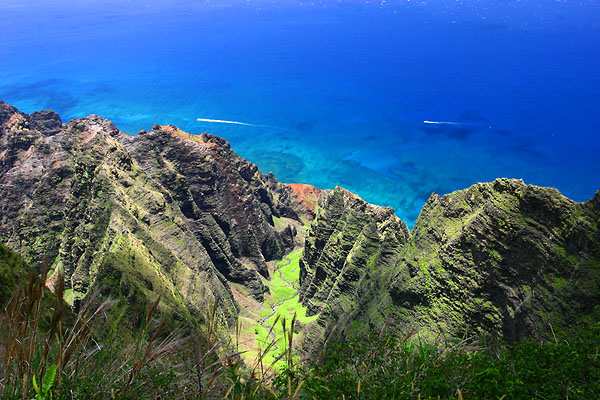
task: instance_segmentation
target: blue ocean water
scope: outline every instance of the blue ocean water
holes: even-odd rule
[[[66,120],[94,113],[113,120],[121,130],[133,134],[154,124],[173,124],[193,133],[209,132],[228,138],[234,150],[266,171],[273,171],[280,181],[310,183],[323,189],[341,185],[373,203],[392,207],[410,226],[432,191],[442,194],[499,177],[523,178],[526,183],[556,187],[573,200],[586,201],[600,188],[600,131],[598,125],[600,105],[600,3],[596,1],[503,0],[372,1],[222,0],[214,1],[120,0],[1,0],[0,5],[0,98],[27,112],[52,107]],[[201,121],[197,119],[239,122],[243,124]]]

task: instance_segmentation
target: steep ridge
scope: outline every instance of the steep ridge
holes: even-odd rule
[[[317,324],[312,326],[307,334],[306,349],[317,348],[322,342],[323,338],[331,335],[332,331],[343,329],[349,322],[348,318],[358,311],[359,299],[371,296],[377,291],[377,277],[397,259],[398,252],[409,239],[409,232],[404,222],[400,221],[391,208],[378,207],[365,202],[356,195],[337,186],[334,190],[325,192],[320,196],[316,209],[316,217],[306,238],[304,254],[300,262],[300,298],[303,304],[308,307],[309,315],[320,314]]]
[[[273,216],[298,220],[304,209],[287,186],[279,183],[233,153],[226,141],[210,135],[192,136],[174,127],[155,126],[151,132],[132,137],[121,132],[109,121],[94,115],[63,124],[55,113],[48,111],[27,115],[4,103],[0,104],[0,239],[17,251],[32,265],[38,266],[46,260],[55,271],[63,270],[67,278],[68,298],[75,306],[93,290],[126,300],[133,321],[144,310],[147,299],[162,295],[162,310],[177,319],[200,320],[205,307],[220,298],[222,323],[235,323],[237,309],[228,282],[241,283],[252,296],[261,301],[265,289],[259,276],[267,273],[265,261],[279,258],[294,247],[295,230],[288,226],[275,229]]]
[[[561,326],[574,324],[600,302],[600,233],[598,226],[600,215],[600,193],[587,203],[576,203],[563,196],[555,189],[526,185],[520,180],[498,179],[491,183],[478,184],[443,197],[432,195],[421,213],[413,231],[414,244],[406,250],[397,266],[390,293],[393,304],[403,309],[412,309],[426,328],[433,332],[469,330],[501,334],[506,340],[513,341],[532,336],[540,336],[549,330],[549,324]]]
[[[320,329],[312,332],[312,343],[345,334],[383,327],[405,333],[414,330],[429,340],[441,340],[469,334],[501,335],[505,340],[514,341],[533,336],[538,338],[553,329],[574,325],[600,304],[600,191],[587,203],[576,203],[564,197],[555,189],[527,185],[518,180],[499,179],[491,183],[483,183],[441,197],[433,193],[424,207],[410,235],[402,236],[405,240],[400,242],[397,235],[371,235],[376,246],[362,246],[365,261],[382,254],[381,248],[394,248],[397,252],[374,262],[354,263],[356,272],[349,274],[341,267],[364,239],[362,234],[342,234],[346,219],[339,210],[346,210],[358,220],[368,218],[369,212],[360,201],[342,203],[342,191],[326,194],[319,201],[320,209],[308,235],[306,251],[302,260],[303,276],[302,285],[303,301],[311,311],[326,310],[319,319]],[[355,289],[362,275],[373,274],[368,291]],[[336,300],[329,294],[336,286],[353,290],[335,289]]]
[[[233,152],[225,140],[206,133],[198,136],[191,135],[171,126],[163,127],[155,126],[151,132],[134,137],[123,137],[122,142],[145,172],[161,185],[177,204],[195,236],[207,250],[212,262],[228,281],[244,284],[258,299],[262,298],[263,289],[256,272],[267,278],[266,261],[280,258],[294,245],[294,233],[289,225],[280,233],[273,229],[273,217],[286,217],[299,220],[299,215],[293,207],[273,196],[274,189],[283,190],[277,182],[261,173],[256,166],[242,159]]]
[[[426,340],[442,340],[469,334],[497,335],[512,342],[578,323],[600,305],[600,191],[588,203],[574,203],[554,189],[527,185],[518,180],[501,179],[445,195],[431,195],[411,232],[390,208],[371,205],[342,188],[322,191],[308,185],[279,183],[272,174],[266,175],[234,153],[225,140],[209,134],[192,135],[172,126],[156,126],[133,137],[120,132],[110,121],[94,115],[63,124],[58,115],[48,110],[27,115],[0,101],[0,240],[20,254],[26,263],[39,269],[44,262],[67,275],[66,300],[76,308],[93,291],[121,300],[128,325],[136,326],[148,300],[162,296],[161,311],[175,322],[201,323],[207,307],[220,298],[219,319],[223,327],[235,324],[241,304],[250,304],[254,314],[246,318],[248,334],[266,340],[266,317],[272,317],[281,299],[283,311],[301,310],[303,348],[309,352],[318,350],[326,341],[369,330],[388,329],[400,333],[415,331]],[[299,266],[272,268],[285,254],[304,246]],[[298,296],[290,297],[298,278],[300,285]]]

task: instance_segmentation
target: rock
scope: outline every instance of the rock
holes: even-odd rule
[[[360,300],[373,295],[374,287],[377,277],[383,273],[382,269],[389,269],[396,259],[398,251],[409,241],[409,233],[405,223],[399,220],[391,208],[374,206],[365,202],[357,196],[337,186],[333,191],[323,191],[319,197],[316,217],[313,221],[306,240],[304,254],[300,263],[300,299],[311,315],[320,314],[319,324],[307,334],[305,349],[310,350],[320,347],[325,337],[336,338],[331,332],[344,327],[349,323],[348,318],[358,311]]]
[[[217,270],[229,281],[245,285],[256,298],[262,300],[264,289],[259,276],[268,277],[266,261],[279,259],[293,247],[290,242],[275,231],[272,218],[279,215],[288,206],[274,200],[273,184],[268,182],[268,177],[260,172],[256,166],[242,159],[232,151],[228,142],[221,138],[205,133],[199,136],[191,135],[172,126],[165,126],[141,137],[123,137],[122,142],[143,170],[162,187],[183,216],[185,222],[208,253]]]
[[[46,136],[51,136],[57,134],[61,130],[63,125],[61,120],[57,113],[51,110],[43,110],[45,111],[34,112],[30,114],[28,119],[30,124],[31,128],[36,130]]]
[[[16,108],[0,100],[0,125],[3,125],[8,122],[13,115],[17,114],[21,114]]]

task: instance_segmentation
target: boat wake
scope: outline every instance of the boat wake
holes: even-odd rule
[[[465,125],[467,124],[457,122],[447,121],[430,121],[426,120],[422,122],[425,124],[431,124],[448,125]]]
[[[197,118],[196,120],[200,122],[218,123],[239,125],[246,126],[261,127],[264,125],[259,125],[241,122],[235,121],[221,120],[215,119]]]

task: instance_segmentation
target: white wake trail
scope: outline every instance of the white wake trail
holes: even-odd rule
[[[457,122],[447,121],[430,121],[426,120],[422,122],[426,124],[433,124],[452,125],[465,125],[465,124]]]
[[[219,123],[228,124],[232,124],[246,126],[260,127],[264,125],[259,125],[241,122],[235,121],[221,120],[215,119],[197,118],[196,120],[200,122]]]

